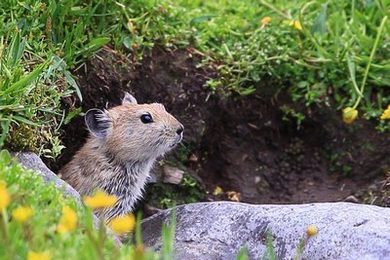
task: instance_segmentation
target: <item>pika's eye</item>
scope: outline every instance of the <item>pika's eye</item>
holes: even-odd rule
[[[146,123],[150,123],[153,122],[153,119],[151,115],[149,114],[143,114],[140,118],[142,122],[146,124]]]

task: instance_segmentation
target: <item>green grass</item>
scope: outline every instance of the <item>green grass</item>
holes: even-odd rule
[[[109,44],[119,51],[132,54],[141,62],[144,55],[156,45],[175,48],[193,47],[204,57],[201,66],[208,66],[218,70],[219,76],[206,84],[210,91],[236,92],[242,95],[249,95],[257,90],[261,91],[272,84],[276,92],[286,90],[293,100],[306,106],[331,107],[336,111],[346,107],[357,107],[360,116],[378,121],[378,130],[389,130],[389,123],[377,119],[390,102],[390,33],[389,18],[390,0],[313,1],[263,0],[256,1],[244,0],[193,1],[183,0],[122,0],[114,1],[92,0],[88,1],[76,0],[51,1],[45,0],[2,0],[0,7],[0,146],[15,150],[28,149],[48,157],[58,156],[63,147],[59,138],[61,125],[69,121],[79,110],[75,109],[67,115],[61,105],[61,99],[70,95],[76,95],[83,100],[72,72],[105,44]],[[74,202],[67,200],[56,190],[11,162],[8,155],[2,151],[0,158],[0,179],[6,181],[13,196],[9,211],[21,204],[31,205],[41,215],[34,215],[27,228],[5,219],[10,236],[0,244],[0,255],[13,254],[23,259],[29,250],[50,250],[55,258],[72,258],[89,259],[97,254],[95,246],[86,237],[85,232],[88,228],[88,213],[78,209],[81,229],[65,237],[60,237],[53,231],[60,216],[62,205],[68,204],[75,208]],[[117,250],[109,239],[104,239],[102,246],[104,254],[124,258],[134,251],[134,247],[130,246]],[[287,119],[294,118],[301,124],[306,115],[282,106]],[[291,20],[299,21],[302,26],[302,31],[290,25]],[[265,17],[271,17],[271,22],[264,25],[260,21]],[[168,243],[166,249],[167,253],[172,246]]]
[[[122,24],[117,22],[116,12],[112,13],[103,1],[93,1],[89,2],[68,0],[57,3],[53,1],[39,1],[31,0],[21,1],[7,0],[0,3],[0,128],[1,132],[0,147],[6,143],[6,147],[16,150],[23,149],[29,149],[49,157],[58,156],[62,148],[60,143],[58,130],[62,123],[67,121],[66,115],[61,108],[61,99],[74,93],[82,100],[82,96],[75,80],[70,71],[104,45],[110,42],[110,35],[122,30]],[[121,8],[115,4],[119,13]]]
[[[0,147],[6,143],[6,147],[14,149],[30,149],[47,156],[57,157],[63,147],[58,139],[61,123],[69,121],[61,107],[61,98],[75,93],[82,99],[80,92],[71,71],[78,66],[105,44],[110,44],[116,49],[125,53],[132,52],[140,61],[145,53],[156,45],[171,47],[183,47],[192,46],[203,54],[203,66],[211,66],[219,72],[219,77],[209,81],[207,85],[211,91],[222,89],[227,93],[231,91],[246,95],[274,84],[276,92],[283,89],[289,92],[293,100],[311,106],[331,106],[335,111],[347,107],[358,107],[359,115],[367,119],[376,119],[380,130],[389,129],[388,124],[377,118],[390,101],[389,89],[390,85],[390,43],[390,26],[386,16],[390,7],[390,0],[316,1],[279,1],[221,0],[216,1],[158,0],[136,1],[66,0],[58,2],[43,0],[4,0],[0,4]],[[300,21],[303,30],[297,29],[290,25],[291,20]],[[270,16],[271,22],[265,25],[261,25],[261,19]]]
[[[137,229],[135,243],[126,244],[120,248],[116,247],[114,241],[105,233],[104,229],[100,231],[92,228],[91,211],[76,206],[73,200],[64,197],[61,192],[52,185],[48,185],[37,175],[24,169],[20,165],[13,161],[7,152],[0,151],[0,182],[6,182],[8,191],[11,195],[11,203],[0,214],[0,259],[25,259],[29,251],[40,252],[48,251],[52,259],[171,259],[173,247],[174,227],[174,221],[171,225],[163,227],[162,236],[164,247],[160,254],[142,247],[139,221]],[[61,217],[63,205],[68,205],[76,211],[78,216],[78,225],[76,229],[66,234],[57,234],[56,229]],[[32,207],[34,213],[31,218],[24,223],[19,223],[11,216],[11,212],[20,205]]]

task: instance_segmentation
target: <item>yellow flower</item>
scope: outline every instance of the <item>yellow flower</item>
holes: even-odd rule
[[[347,124],[351,124],[356,119],[358,115],[358,111],[356,109],[349,107],[343,109],[342,114],[343,122]]]
[[[223,190],[220,186],[216,186],[216,187],[213,192],[214,197],[215,196],[219,196],[217,195],[223,194]]]
[[[309,237],[316,235],[318,232],[318,228],[314,225],[309,225],[307,228],[306,232]]]
[[[29,251],[27,256],[27,260],[49,260],[51,259],[50,252],[48,251],[39,252]]]
[[[57,232],[61,234],[69,232],[75,229],[77,225],[77,221],[78,221],[76,212],[68,206],[64,206],[62,210],[62,216],[59,223],[57,227]]]
[[[19,206],[14,210],[12,211],[12,215],[15,220],[21,223],[23,223],[29,219],[33,215],[33,211],[31,207],[27,206]]]
[[[112,195],[109,195],[102,191],[97,191],[94,196],[88,196],[84,198],[84,203],[89,207],[92,209],[103,208],[111,207],[114,206],[117,201],[118,200],[116,196]]]
[[[6,183],[2,181],[0,181],[0,212],[7,207],[10,202],[10,198],[11,199],[6,187]]]
[[[390,119],[390,106],[389,104],[387,108],[380,117],[381,121],[382,120]]]
[[[271,17],[267,16],[261,19],[261,24],[264,25],[265,25],[271,22],[272,18],[271,20]]]
[[[294,28],[298,30],[302,30],[302,26],[299,20],[291,20],[289,23],[289,25],[294,27]]]
[[[120,216],[115,218],[110,221],[109,225],[113,232],[117,234],[124,234],[130,232],[134,229],[135,223],[135,218],[133,214],[127,214],[129,215]]]

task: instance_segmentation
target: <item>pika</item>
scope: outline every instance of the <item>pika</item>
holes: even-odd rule
[[[152,167],[155,161],[173,148],[182,140],[184,127],[178,120],[166,111],[164,106],[158,103],[146,104],[138,104],[136,99],[126,92],[121,104],[108,110],[90,109],[85,115],[85,123],[90,133],[89,137],[83,147],[78,151],[70,162],[61,169],[59,173],[61,177],[78,191],[83,196],[92,194],[95,190],[100,189],[110,195],[114,195],[119,199],[114,207],[95,211],[96,215],[101,219],[107,222],[114,217],[126,214],[132,211],[135,203],[141,197]]]

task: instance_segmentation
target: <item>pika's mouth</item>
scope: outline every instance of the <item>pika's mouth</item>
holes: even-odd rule
[[[176,144],[180,143],[183,139],[183,135],[182,134],[180,135],[179,136],[176,141]]]
[[[172,144],[168,147],[172,148],[176,146],[182,141],[183,137],[182,135],[181,135],[177,137],[173,144]]]

